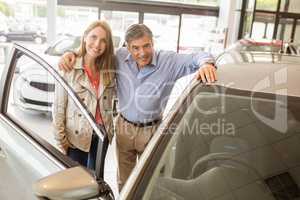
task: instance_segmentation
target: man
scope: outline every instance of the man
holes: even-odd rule
[[[153,36],[151,31],[145,24],[135,24],[130,26],[126,32],[125,40],[127,44],[127,48],[121,48],[116,52],[117,66],[117,93],[119,101],[119,109],[120,113],[116,123],[116,137],[118,168],[118,180],[119,190],[121,190],[135,165],[138,157],[142,154],[152,135],[157,128],[161,119],[161,114],[166,104],[167,99],[176,80],[185,75],[198,71],[196,77],[200,80],[209,83],[216,81],[216,70],[213,57],[206,53],[202,53],[185,55],[169,51],[155,51],[153,44]],[[60,68],[66,71],[71,70],[74,63],[75,57],[73,53],[66,53],[60,63]]]

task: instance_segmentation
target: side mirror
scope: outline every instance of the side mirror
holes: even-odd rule
[[[45,198],[53,200],[76,200],[92,198],[98,197],[100,192],[98,184],[94,177],[82,167],[75,167],[73,168],[67,169],[38,180],[33,186],[33,190],[36,196]]]

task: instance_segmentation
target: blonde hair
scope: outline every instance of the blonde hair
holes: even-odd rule
[[[101,27],[106,33],[106,47],[104,53],[96,59],[96,65],[101,74],[103,71],[103,79],[104,79],[102,83],[106,86],[110,84],[110,82],[114,79],[115,73],[115,62],[114,49],[112,37],[112,32],[110,27],[105,21],[101,20],[97,20],[92,23],[88,26],[84,32],[83,36],[81,38],[81,43],[78,50],[77,54],[79,57],[83,57],[87,54],[86,48],[86,44],[84,40],[84,39],[88,34],[90,31],[98,27]]]

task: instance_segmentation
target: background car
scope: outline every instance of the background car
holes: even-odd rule
[[[38,44],[44,43],[46,41],[46,37],[44,33],[32,31],[12,31],[8,32],[0,32],[0,42],[4,42],[19,41],[32,41]]]
[[[55,88],[53,78],[49,78],[47,74],[43,73],[40,69],[40,67],[33,62],[26,62],[16,71],[19,71],[19,76],[15,82],[14,99],[15,104],[24,110],[28,112],[35,113],[50,113],[53,100],[53,96]],[[48,47],[45,51],[44,55],[40,55],[44,58],[53,66],[57,67],[60,56],[62,56],[64,52],[68,50],[73,51],[79,48],[80,42],[80,36],[70,36],[68,37],[64,37],[60,39],[52,45]],[[113,36],[113,40],[115,48],[121,47],[125,41],[121,37],[116,35],[117,36]]]

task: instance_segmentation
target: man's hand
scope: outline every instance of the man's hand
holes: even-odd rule
[[[70,52],[66,52],[66,54],[65,52],[61,58],[60,58],[58,66],[59,66],[59,69],[64,71],[67,72],[72,70],[75,63],[76,57],[74,53]]]
[[[197,80],[201,80],[204,83],[210,83],[208,84],[215,82],[217,79],[216,69],[214,65],[213,64],[205,63],[207,64],[203,64],[199,69],[196,76]]]

